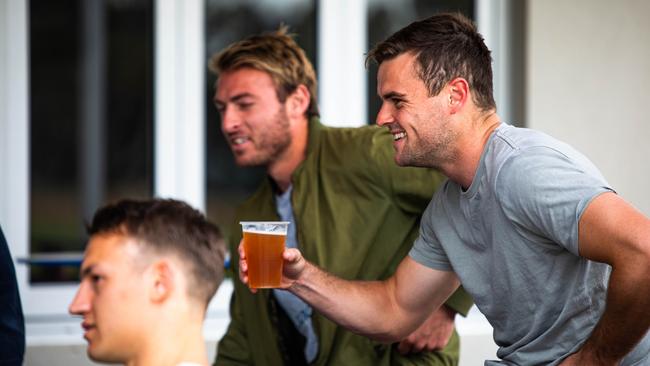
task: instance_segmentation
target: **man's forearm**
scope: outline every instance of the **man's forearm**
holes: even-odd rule
[[[326,273],[313,265],[305,262],[305,266],[289,288],[291,292],[302,298],[320,312],[335,322],[354,332],[382,342],[394,342],[402,339],[417,328],[431,313],[434,309],[440,306],[460,284],[454,273],[434,270],[425,267],[406,257],[399,266],[395,274],[385,281],[346,281]]]
[[[647,313],[650,308],[650,268],[638,268],[622,266],[613,270],[610,279],[605,312],[589,338],[580,350],[581,358],[595,365],[615,364],[631,351],[647,332],[650,327],[650,318]]]
[[[390,295],[387,288],[390,284],[379,281],[349,281],[338,278],[323,271],[312,264],[308,264],[301,279],[293,284],[289,290],[310,304],[318,311],[333,321],[355,333],[383,342],[392,342],[399,339],[399,335],[395,334],[400,320],[395,320],[391,321],[392,317],[387,310],[393,308],[389,299]],[[394,323],[394,327],[388,325]]]
[[[650,303],[650,220],[613,192],[605,192],[593,198],[583,212],[578,225],[579,235],[579,255],[590,260],[610,264],[612,270],[607,291],[607,301],[604,313],[590,336],[579,351],[565,360],[561,365],[617,365],[619,360],[629,353],[646,333],[650,325],[650,318],[647,314]]]

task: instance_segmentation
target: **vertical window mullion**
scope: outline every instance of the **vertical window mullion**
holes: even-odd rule
[[[367,100],[367,73],[364,64],[367,40],[367,2],[363,0],[356,1],[338,0],[318,1],[318,58],[319,102],[322,121],[326,124],[334,126],[360,126],[368,123],[366,105],[363,101]]]
[[[0,156],[2,160],[0,176],[2,176],[0,210],[0,220],[13,257],[26,257],[29,252],[29,157],[28,68],[28,10],[26,1],[12,0],[4,3],[4,13],[0,14],[5,32],[1,33],[6,37],[3,41],[3,51],[0,52],[6,61],[4,69],[6,79],[0,86],[3,90],[2,121],[2,152]],[[29,292],[28,273],[26,266],[16,265],[17,280],[22,294]],[[23,306],[29,310],[25,305],[23,300]]]
[[[154,188],[156,196],[182,199],[198,209],[205,211],[205,133],[204,78],[206,66],[204,62],[204,1],[157,0],[155,4],[155,108]]]

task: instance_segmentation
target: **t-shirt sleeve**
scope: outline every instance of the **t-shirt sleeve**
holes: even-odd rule
[[[419,234],[415,241],[408,255],[417,262],[430,268],[447,271],[454,271],[448,258],[437,237],[432,225],[433,221],[436,216],[435,212],[435,208],[438,202],[439,192],[436,193],[423,214],[420,225]]]
[[[533,147],[516,152],[503,164],[495,181],[498,199],[506,216],[522,231],[529,235],[538,235],[564,247],[575,255],[579,255],[578,244],[578,225],[581,215],[592,200],[601,193],[613,191],[594,165],[581,155],[569,156],[551,147]]]

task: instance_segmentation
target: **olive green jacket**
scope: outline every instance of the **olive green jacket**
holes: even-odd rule
[[[366,126],[359,128],[333,128],[322,126],[316,118],[310,121],[307,157],[292,175],[293,190],[291,200],[296,221],[298,245],[305,258],[328,271],[344,279],[369,280],[385,279],[393,273],[400,262],[407,254],[417,236],[420,217],[444,177],[430,169],[398,167],[393,160],[392,136],[387,131],[376,126]],[[261,290],[253,295],[237,276],[237,247],[241,238],[240,220],[279,220],[274,201],[274,183],[267,178],[254,194],[238,209],[229,240],[234,283],[234,291],[230,308],[231,322],[226,333],[218,344],[216,365],[282,365],[282,340],[274,326],[275,318],[269,310],[270,290]],[[379,343],[345,330],[314,311],[312,320],[319,343],[319,353],[313,365],[382,365],[399,364],[456,365],[458,360],[458,337],[456,332],[447,348],[440,352],[426,352],[406,357],[399,355],[394,346]],[[461,289],[448,300],[446,304],[465,316],[472,304],[471,298]]]

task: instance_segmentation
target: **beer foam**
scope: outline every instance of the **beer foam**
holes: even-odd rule
[[[280,232],[272,232],[259,230],[251,229],[243,229],[243,232],[248,233],[260,234],[265,235],[286,235],[286,231]]]

